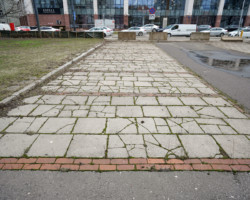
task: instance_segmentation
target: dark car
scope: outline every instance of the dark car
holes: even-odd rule
[[[197,28],[198,33],[199,32],[205,30],[211,29],[211,26],[209,25],[199,25]]]
[[[238,29],[239,27],[239,25],[228,25],[230,26],[226,26],[225,29],[229,31],[227,32],[230,32]]]

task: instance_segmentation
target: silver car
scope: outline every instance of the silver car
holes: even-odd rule
[[[220,37],[228,34],[228,31],[226,29],[218,27],[213,27],[215,28],[212,28],[208,30],[200,31],[203,32],[210,33],[210,36],[220,36]]]
[[[144,28],[140,27],[132,27],[126,30],[122,30],[122,32],[136,32],[136,35],[140,36],[144,36],[142,35],[146,34],[146,30]]]
[[[141,27],[143,28],[148,32],[157,32],[159,28],[159,26],[152,24],[147,24]]]

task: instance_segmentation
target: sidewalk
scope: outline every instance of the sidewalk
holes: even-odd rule
[[[41,88],[42,92],[36,95],[24,99],[23,104],[9,111],[7,116],[0,119],[0,164],[0,169],[24,169],[25,164],[33,164],[36,169],[60,170],[62,164],[70,164],[69,170],[79,169],[79,165],[87,165],[81,170],[119,170],[117,165],[124,165],[125,170],[153,170],[151,168],[166,169],[166,164],[180,165],[183,167],[167,167],[167,169],[193,170],[193,164],[199,164],[198,170],[235,170],[250,171],[250,119],[230,101],[216,92],[212,87],[186,69],[151,43],[135,42],[108,42],[108,43],[72,67],[65,73]],[[148,164],[143,167],[136,164]],[[89,169],[90,165],[96,167]],[[204,163],[209,164],[204,167]],[[131,168],[126,168],[130,164]]]

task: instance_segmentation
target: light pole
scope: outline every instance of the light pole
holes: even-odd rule
[[[76,30],[75,23],[75,19],[76,17],[74,9],[73,0],[71,0],[71,5],[73,20],[73,28],[75,32]]]
[[[40,36],[41,36],[41,32],[40,27],[39,17],[38,14],[35,0],[32,0],[35,13],[37,24],[39,35]]]
[[[239,32],[242,25],[242,17],[244,9],[245,0],[243,0],[243,3],[241,13],[239,23],[238,34],[239,36]]]

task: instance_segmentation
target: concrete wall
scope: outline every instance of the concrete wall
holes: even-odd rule
[[[136,33],[134,32],[118,32],[118,40],[136,40]]]
[[[155,40],[160,41],[167,40],[167,35],[168,37],[167,33],[163,32],[150,32],[149,35],[149,40]]]
[[[190,40],[202,40],[209,41],[210,37],[210,33],[195,32],[193,32],[192,34],[191,32]]]

